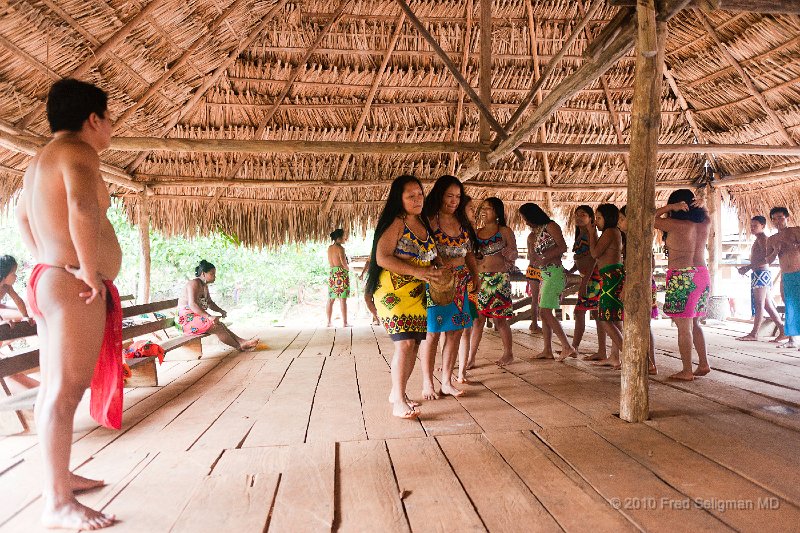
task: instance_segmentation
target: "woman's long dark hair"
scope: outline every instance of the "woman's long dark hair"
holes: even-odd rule
[[[471,199],[465,193],[464,187],[461,181],[457,178],[451,175],[442,175],[435,183],[428,195],[426,196],[423,208],[423,215],[429,221],[440,212],[446,190],[453,186],[458,186],[460,193],[460,200],[454,214],[461,227],[466,230],[473,250],[477,250],[477,236],[475,231],[466,215],[466,206]]]
[[[545,226],[552,220],[541,208],[538,204],[532,203],[524,203],[519,209],[520,214],[527,223],[536,226]]]
[[[695,199],[695,194],[689,189],[679,189],[672,192],[669,197],[667,203],[670,204],[681,202],[685,202],[690,209],[687,211],[673,211],[669,213],[669,218],[688,221],[695,223],[700,223],[705,221],[708,216],[704,208],[691,206]],[[668,232],[662,231],[664,244],[666,243]]]
[[[483,200],[490,204],[495,212],[497,218],[497,222],[500,227],[504,227],[507,226],[503,201],[496,197],[489,197]]]
[[[376,251],[379,240],[392,223],[400,216],[407,214],[403,208],[402,196],[406,185],[410,183],[416,183],[424,191],[420,180],[414,176],[410,175],[401,175],[392,182],[386,203],[379,217],[374,234],[369,266],[367,283],[365,289],[367,293],[372,294],[377,287],[379,277],[383,269],[378,264],[376,258]],[[430,236],[431,231],[429,224],[423,213],[419,218]]]
[[[597,211],[604,219],[604,225],[603,230],[617,228],[618,224],[620,210],[615,205],[608,203],[598,204]]]
[[[12,270],[18,266],[18,264],[15,258],[9,255],[0,256],[0,281],[4,279],[10,274]]]
[[[195,269],[195,273],[196,277],[200,277],[202,273],[206,273],[216,268],[212,263],[211,263],[203,259],[199,263]]]
[[[588,205],[579,205],[574,211],[582,211],[586,213],[590,218],[593,224],[595,219],[594,210]],[[576,225],[575,228],[575,239],[574,243],[577,245],[580,236],[581,228]]]

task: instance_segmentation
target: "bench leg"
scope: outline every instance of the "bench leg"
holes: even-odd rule
[[[7,436],[26,432],[34,427],[33,418],[33,410],[26,409],[24,410],[6,410],[0,411],[0,435]],[[5,381],[4,378],[0,378],[0,386],[7,397],[12,395]]]
[[[158,386],[158,378],[156,366],[157,358],[154,357],[129,359],[128,362],[131,372],[131,376],[125,381],[125,387],[153,387]]]

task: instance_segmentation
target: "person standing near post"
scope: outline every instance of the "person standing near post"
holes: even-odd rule
[[[775,207],[770,210],[770,218],[778,232],[767,239],[767,254],[765,260],[765,264],[771,264],[777,256],[779,261],[782,275],[782,291],[785,307],[785,320],[784,333],[791,339],[781,347],[794,347],[793,337],[800,335],[800,227],[789,227],[789,210],[784,207]]]
[[[678,343],[683,367],[681,371],[670,376],[672,380],[691,381],[696,377],[708,374],[711,370],[708,362],[704,335],[699,319],[705,316],[710,289],[710,275],[705,262],[705,253],[711,222],[706,211],[695,198],[694,193],[687,189],[678,189],[671,194],[666,205],[656,210],[654,228],[664,232],[664,242],[668,252],[668,264],[664,312],[673,319],[678,329]],[[692,373],[692,346],[697,351],[699,362],[696,370]]]
[[[121,250],[113,228],[105,214],[110,205],[108,190],[101,179],[99,153],[109,147],[113,128],[107,107],[107,94],[91,84],[68,78],[54,83],[47,98],[47,116],[54,138],[32,158],[23,178],[23,192],[18,204],[17,217],[23,240],[37,261],[28,284],[28,303],[38,326],[42,382],[36,401],[36,422],[43,459],[44,486],[42,523],[48,528],[97,529],[113,525],[115,517],[88,508],[75,500],[74,491],[102,486],[103,482],[80,477],[69,472],[74,414],[86,388],[92,386],[90,410],[93,417],[105,426],[120,429],[122,415],[121,306],[113,281],[121,267]]]
[[[332,327],[332,312],[335,299],[339,299],[340,303],[343,322],[343,327],[349,327],[347,312],[347,299],[350,294],[350,272],[348,266],[348,259],[342,244],[347,240],[343,229],[339,228],[329,234],[334,243],[328,247],[327,254],[330,267],[329,284],[329,296],[326,308],[327,322],[327,327]]]
[[[779,335],[770,342],[780,342],[787,339],[783,332],[784,327],[770,294],[772,283],[772,277],[769,265],[766,261],[767,249],[767,237],[764,231],[766,226],[766,218],[759,215],[752,217],[750,223],[751,233],[756,237],[751,249],[750,264],[739,268],[738,272],[743,275],[751,270],[751,287],[754,309],[753,329],[747,335],[739,337],[735,340],[744,341],[756,341],[765,310],[779,329]]]

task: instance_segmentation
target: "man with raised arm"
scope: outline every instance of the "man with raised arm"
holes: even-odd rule
[[[28,284],[28,302],[38,326],[42,382],[35,405],[37,429],[42,452],[44,481],[42,522],[46,527],[93,530],[113,525],[115,518],[84,506],[75,499],[74,492],[101,486],[103,482],[80,477],[69,472],[74,414],[86,388],[92,386],[90,410],[93,417],[107,427],[120,428],[122,413],[121,315],[118,295],[112,282],[121,267],[121,250],[113,229],[105,214],[110,204],[109,194],[101,178],[99,153],[109,147],[113,126],[107,108],[107,95],[95,86],[72,79],[62,79],[52,86],[47,99],[47,115],[54,138],[33,157],[26,171],[17,216],[23,239],[37,261]]]
[[[788,226],[789,212],[786,207],[775,207],[770,210],[770,219],[778,232],[768,238],[765,263],[770,265],[777,255],[779,261],[782,277],[782,291],[785,308],[785,315],[784,334],[791,339],[782,347],[794,347],[794,337],[800,335],[800,227],[792,227]]]

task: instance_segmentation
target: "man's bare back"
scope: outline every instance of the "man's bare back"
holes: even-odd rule
[[[800,227],[786,227],[768,238],[767,245],[767,259],[770,259],[777,255],[782,272],[789,273],[800,271]]]
[[[96,191],[97,205],[101,214],[97,219],[98,233],[96,237],[97,257],[96,269],[104,279],[115,280],[121,266],[121,249],[112,226],[106,216],[102,216],[111,204],[108,191],[99,174],[99,156],[91,146],[71,136],[65,136],[52,141],[33,158],[24,176],[24,200],[37,261],[43,263],[60,267],[67,265],[78,266],[80,262],[70,226],[67,189],[74,187],[74,183],[65,182],[65,171],[85,172],[82,186],[93,187]],[[86,179],[93,175],[94,179]]]

